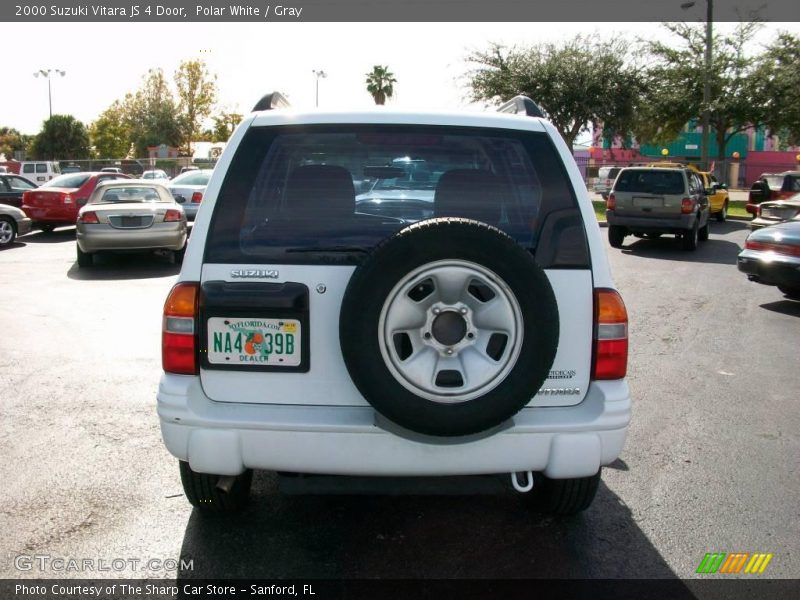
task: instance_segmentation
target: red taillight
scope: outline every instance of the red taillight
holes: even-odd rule
[[[750,240],[746,240],[745,245],[745,249],[750,250],[773,252],[780,254],[789,256],[800,257],[800,246],[776,243],[774,242],[765,242]]]
[[[166,211],[164,218],[164,222],[170,222],[179,221],[182,219],[182,215],[181,211],[174,209],[170,209]]]
[[[203,193],[199,191],[195,191],[192,195],[191,200],[192,203],[199,203],[202,201],[203,197]]]
[[[162,331],[162,366],[165,372],[190,375],[198,373],[198,338],[196,328],[196,322],[199,291],[199,283],[179,283],[173,287],[164,305]]]
[[[89,224],[95,224],[100,223],[96,212],[92,211],[87,211],[79,215],[78,220],[80,223]]]
[[[608,195],[606,206],[607,210],[614,210],[615,208],[615,201],[616,203],[615,195],[612,193]]]
[[[681,214],[690,214],[694,212],[695,206],[695,202],[690,198],[683,198],[681,202]]]
[[[609,380],[625,378],[627,370],[628,340],[628,320],[627,313],[623,300],[617,291],[609,289],[596,289],[594,300],[594,318],[595,334],[593,354],[592,379],[599,380]]]

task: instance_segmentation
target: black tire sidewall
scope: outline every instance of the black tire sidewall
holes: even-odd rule
[[[353,274],[343,299],[340,317],[340,342],[345,363],[353,381],[366,400],[383,416],[404,428],[427,435],[458,436],[477,433],[501,424],[528,403],[547,378],[558,346],[559,330],[558,309],[554,293],[545,273],[534,261],[532,255],[499,230],[478,222],[464,219],[433,219],[412,225],[381,244],[367,261]],[[465,402],[450,404],[439,403],[419,397],[405,387],[394,377],[382,358],[379,340],[379,317],[388,296],[398,282],[410,272],[424,265],[447,259],[472,262],[492,271],[508,286],[519,304],[523,322],[523,341],[516,363],[502,382],[482,396]]]

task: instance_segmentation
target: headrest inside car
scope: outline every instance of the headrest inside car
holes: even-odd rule
[[[441,176],[438,182],[434,198],[434,208],[436,217],[462,217],[476,220],[497,226],[500,220],[501,207],[508,199],[508,188],[500,178],[488,171],[469,169],[457,169],[448,171]]]
[[[346,217],[354,214],[355,208],[355,191],[351,174],[348,170],[342,167],[326,165],[306,165],[294,169],[289,176],[286,186],[286,202],[287,210],[294,216],[301,218],[340,217]]]

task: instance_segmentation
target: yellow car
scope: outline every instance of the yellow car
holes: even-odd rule
[[[729,203],[729,194],[727,189],[727,185],[719,182],[713,173],[701,171],[693,165],[687,165],[682,163],[670,162],[654,162],[647,165],[649,167],[674,168],[686,168],[698,174],[701,179],[709,201],[709,205],[710,215],[716,218],[717,222],[724,222],[727,218]]]

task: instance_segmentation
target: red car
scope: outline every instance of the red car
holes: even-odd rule
[[[750,190],[747,203],[745,208],[747,212],[756,216],[760,202],[775,200],[785,200],[800,192],[800,171],[787,171],[780,173],[763,173],[756,182],[754,182]]]
[[[79,209],[85,204],[99,182],[116,179],[131,179],[128,175],[117,173],[89,172],[81,172],[61,175],[49,181],[37,189],[25,192],[22,197],[22,209],[26,214],[41,230],[47,233],[52,232],[55,227],[63,225],[75,225]]]

